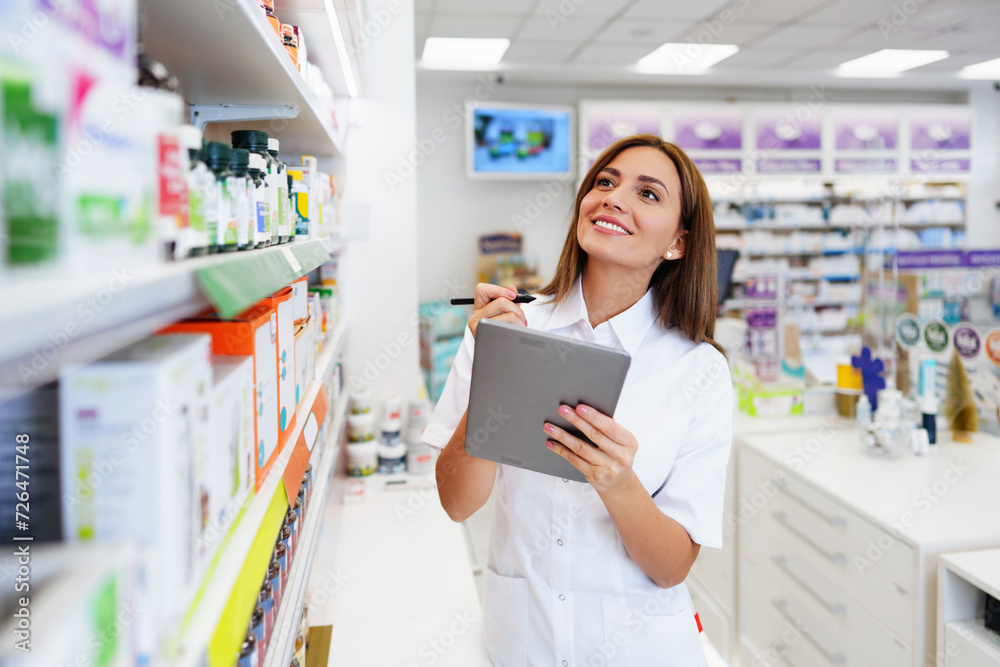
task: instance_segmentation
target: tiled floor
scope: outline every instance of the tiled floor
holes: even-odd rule
[[[490,530],[494,504],[494,499],[492,495],[484,506],[463,524],[470,551],[470,559],[473,564],[476,585],[481,604],[484,596],[485,584],[483,572],[486,566],[489,547]],[[707,635],[703,633],[702,638],[708,667],[729,667],[713,647]]]

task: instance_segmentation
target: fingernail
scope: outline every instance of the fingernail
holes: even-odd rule
[[[565,416],[571,415],[571,411],[569,407],[565,406],[561,406],[559,409],[559,413]]]
[[[507,293],[508,297],[512,299],[516,298],[517,294],[516,291],[508,289]]]
[[[578,405],[576,409],[579,414],[584,415],[588,414],[589,412],[588,408],[587,408],[583,405]]]
[[[551,449],[552,449],[555,447],[555,443],[552,441],[546,441],[546,446]]]
[[[554,429],[554,427],[550,424],[546,423],[543,427],[543,430],[548,433],[553,433]]]

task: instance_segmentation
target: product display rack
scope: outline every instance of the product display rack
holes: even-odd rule
[[[272,505],[283,505],[282,518],[287,510],[287,500],[280,497],[284,492],[282,477],[300,433],[306,421],[305,417],[322,387],[322,382],[312,381],[297,409],[296,425],[287,442],[261,486],[241,512],[230,529],[204,578],[204,583],[190,610],[177,639],[167,651],[170,662],[183,667],[215,664],[210,655],[210,648],[220,620],[241,577],[248,554],[252,550]],[[346,323],[341,321],[316,364],[316,377],[324,377],[343,351],[346,340]],[[346,405],[342,398],[338,403],[324,449],[325,458],[320,461],[331,467],[340,443],[339,436],[345,425]],[[325,493],[326,486],[320,469],[310,506],[314,510],[312,519],[307,516],[307,522],[314,521],[323,498],[315,493],[318,489]],[[288,580],[293,585],[292,576],[302,557],[302,551],[297,551]],[[262,582],[250,577],[255,592]],[[285,597],[279,618],[286,618]],[[272,535],[270,541],[263,541],[272,549],[274,540]],[[312,550],[315,539],[311,537],[307,547]],[[276,633],[286,626],[275,623]],[[308,551],[306,560],[312,560]]]
[[[303,241],[250,251],[218,254],[143,267],[121,269],[104,275],[77,280],[64,279],[19,281],[14,294],[6,294],[9,306],[0,317],[7,343],[0,354],[0,376],[20,379],[24,391],[57,379],[61,365],[90,362],[144,337],[177,320],[199,313],[212,305],[225,316],[237,313],[329,260],[329,255],[320,241]]]
[[[335,409],[331,430],[317,469],[319,475],[314,478],[314,486],[303,526],[299,535],[296,550],[296,556],[291,565],[275,624],[275,631],[269,643],[262,667],[287,667],[294,651],[295,640],[318,542],[325,503],[330,489],[334,466],[338,458],[348,404],[348,395],[345,391]]]
[[[228,0],[213,2],[201,0],[139,0],[147,28],[144,38],[145,52],[162,63],[181,80],[185,100],[191,105],[191,122],[196,125],[211,122],[240,123],[244,129],[262,129],[279,138],[282,153],[340,156],[343,150],[330,110],[325,109],[308,87],[304,78],[294,65],[266,18],[258,0]]]

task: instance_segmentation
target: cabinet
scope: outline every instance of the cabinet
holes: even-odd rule
[[[987,594],[1000,600],[1000,549],[988,549],[976,551],[946,554],[940,558],[938,576],[938,640],[937,667],[995,667],[1000,664],[1000,634],[984,627],[985,598]]]
[[[938,556],[949,551],[1000,546],[1000,527],[992,510],[1000,496],[991,481],[1000,473],[1000,450],[994,437],[977,434],[972,447],[953,444],[945,433],[936,450],[926,457],[904,456],[897,460],[875,459],[864,453],[852,429],[824,427],[816,430],[743,436],[739,456],[739,492],[737,622],[743,664],[796,665],[894,665],[918,667],[934,664],[938,646]]]

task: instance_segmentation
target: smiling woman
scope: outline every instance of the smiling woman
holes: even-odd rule
[[[517,304],[514,287],[478,284],[475,311],[423,440],[443,450],[435,468],[441,504],[454,521],[464,521],[493,495],[496,499],[487,569],[483,624],[485,644],[494,665],[576,665],[697,667],[705,664],[694,611],[684,581],[702,546],[721,547],[725,474],[732,440],[732,389],[725,358],[715,341],[716,265],[712,211],[706,187],[696,168],[679,148],[652,135],[635,135],[610,146],[583,178],[555,278],[532,304]],[[632,360],[613,416],[587,405],[553,403],[553,408],[590,442],[550,422],[540,423],[538,444],[578,468],[587,482],[582,484],[475,457],[464,451],[465,435],[485,426],[470,422],[468,407],[477,324],[486,317],[628,352]]]

